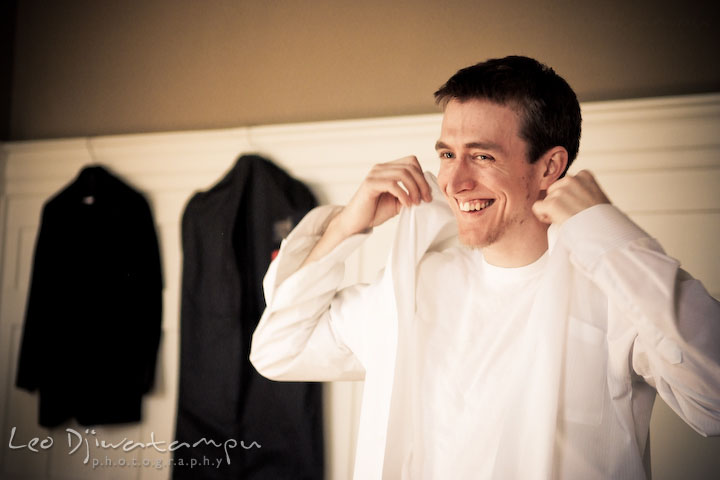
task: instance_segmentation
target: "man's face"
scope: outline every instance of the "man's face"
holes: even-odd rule
[[[500,249],[505,253],[512,253],[513,249],[522,248],[525,241],[531,241],[541,224],[530,209],[540,195],[539,178],[539,162],[531,165],[527,159],[527,144],[519,135],[521,120],[513,109],[484,100],[473,99],[462,102],[455,100],[450,101],[445,110],[439,139],[436,146],[441,162],[438,174],[438,181],[457,220],[461,242],[469,246]]]

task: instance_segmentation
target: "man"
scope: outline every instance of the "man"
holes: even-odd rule
[[[254,335],[251,361],[262,374],[277,380],[312,380],[365,379],[354,478],[643,478],[650,475],[646,452],[650,416],[656,391],[690,425],[704,436],[720,434],[720,305],[652,239],[612,205],[589,172],[564,175],[577,154],[580,134],[580,109],[573,90],[554,71],[530,58],[510,57],[486,61],[459,71],[435,95],[445,111],[437,147],[441,162],[437,180],[423,173],[415,156],[374,166],[346,207],[322,207],[310,213],[286,241],[264,280],[268,306]],[[398,227],[387,269],[376,283],[339,290],[345,257],[378,225],[400,213]],[[450,245],[456,236],[462,245]]]

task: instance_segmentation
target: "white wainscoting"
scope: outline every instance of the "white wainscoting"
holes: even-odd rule
[[[167,479],[170,468],[156,468],[155,461],[171,458],[151,448],[126,452],[93,447],[94,437],[112,443],[126,438],[143,442],[172,440],[177,396],[181,256],[180,221],[185,204],[194,191],[209,188],[230,168],[241,153],[262,153],[310,186],[322,203],[345,203],[372,164],[415,153],[426,170],[438,169],[433,147],[439,131],[440,115],[416,116],[188,132],[115,136],[9,143],[2,145],[0,184],[0,411],[0,477],[20,479]],[[84,165],[100,163],[146,194],[154,213],[161,245],[165,283],[163,333],[156,386],[144,403],[144,421],[137,426],[99,427],[90,439],[90,461],[84,465],[81,450],[70,456],[65,427],[50,431],[37,427],[37,397],[13,387],[36,233],[43,201],[70,182]],[[682,259],[685,268],[702,280],[711,293],[720,298],[720,256],[716,250],[720,236],[720,94],[699,95],[583,104],[584,119],[581,152],[573,170],[592,169],[612,200],[662,243],[670,255]],[[654,479],[699,478],[708,472],[720,471],[720,439],[703,439],[689,429],[659,399],[653,415],[651,443]],[[340,382],[326,385],[326,443],[329,480],[351,478],[354,444],[362,386],[361,382]],[[368,280],[383,263],[393,222],[382,227],[350,260],[346,281]],[[54,447],[36,452],[9,448],[11,427],[17,427],[14,445],[27,444],[33,437],[54,439]],[[152,460],[153,466],[92,468],[92,458],[124,459]],[[83,427],[67,425],[82,433]]]

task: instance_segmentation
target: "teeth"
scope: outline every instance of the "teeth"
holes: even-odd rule
[[[467,212],[472,211],[478,211],[483,209],[487,207],[493,203],[493,200],[489,200],[482,202],[478,201],[464,202],[459,202],[460,210]]]

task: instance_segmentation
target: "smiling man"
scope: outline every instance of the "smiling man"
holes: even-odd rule
[[[490,263],[507,267],[519,267],[535,261],[547,248],[547,225],[539,220],[532,212],[533,205],[563,171],[568,161],[568,152],[563,146],[551,149],[533,163],[529,163],[527,143],[520,136],[522,119],[514,109],[485,100],[475,99],[462,100],[454,98],[446,105],[440,140],[435,144],[441,160],[438,181],[457,219],[460,238],[466,245],[484,248],[484,256]]]
[[[374,166],[346,207],[322,207],[310,213],[288,238],[265,278],[267,308],[254,335],[251,360],[261,374],[277,380],[365,380],[355,471],[355,478],[565,478],[569,479],[646,478],[650,473],[646,455],[650,415],[656,392],[693,428],[703,435],[720,434],[720,305],[652,239],[611,204],[589,171],[565,175],[579,148],[581,112],[574,91],[551,69],[525,56],[490,60],[458,71],[435,95],[445,114],[436,148],[441,161],[437,179],[423,172],[415,156]],[[344,259],[380,224],[400,213],[393,250],[384,275],[375,283],[340,289]]]

